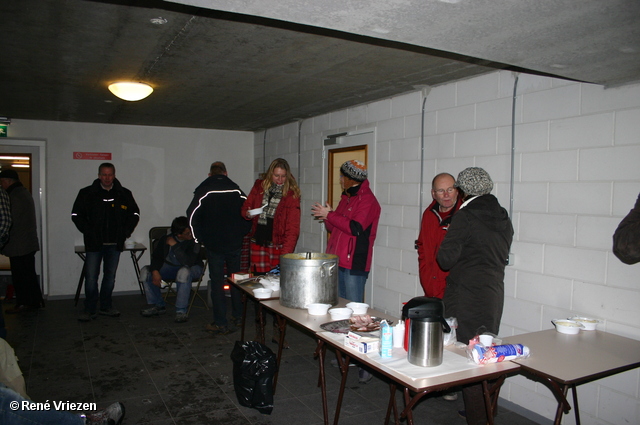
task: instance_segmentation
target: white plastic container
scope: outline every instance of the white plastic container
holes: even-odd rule
[[[367,313],[369,306],[369,305],[365,303],[351,302],[350,302],[346,304],[347,309],[348,308],[352,308],[353,314],[358,315],[362,315],[367,314]]]
[[[309,315],[326,315],[328,311],[328,310],[331,306],[330,304],[316,303],[312,303],[307,305],[306,306]]]
[[[588,331],[595,330],[599,321],[598,319],[587,317],[579,316],[575,316],[569,319],[570,320],[575,321],[582,324],[584,327],[583,329]]]
[[[576,321],[567,319],[555,319],[551,321],[555,326],[557,331],[564,334],[578,334],[584,327],[582,324]]]
[[[270,298],[272,294],[272,289],[260,288],[255,288],[257,289],[253,289],[254,296],[259,299],[263,299]]]
[[[335,321],[349,319],[351,316],[353,312],[350,308],[333,308],[328,311],[331,316],[332,320]]]
[[[405,326],[404,321],[399,321],[399,323],[394,326],[393,329],[393,347],[396,348],[401,348],[404,346]]]

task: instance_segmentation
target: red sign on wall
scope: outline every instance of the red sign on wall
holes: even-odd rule
[[[90,152],[73,152],[73,159],[82,160],[112,160],[112,153]]]

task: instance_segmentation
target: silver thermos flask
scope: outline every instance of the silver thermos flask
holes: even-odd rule
[[[429,367],[437,366],[441,364],[443,360],[443,333],[449,333],[451,330],[444,317],[444,306],[442,300],[437,298],[421,297],[415,297],[403,306],[403,317],[408,325],[408,361],[412,364],[420,366]]]

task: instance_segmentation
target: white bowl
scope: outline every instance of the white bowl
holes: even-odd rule
[[[262,279],[258,282],[266,289],[270,289],[273,291],[278,291],[280,288],[280,284],[278,281],[274,281],[266,279]]]
[[[272,293],[272,289],[262,288],[255,288],[257,289],[253,289],[254,296],[259,299],[261,299],[270,298]]]
[[[578,334],[584,327],[582,324],[576,321],[567,319],[555,319],[551,321],[555,326],[557,331],[564,334]]]
[[[307,308],[308,312],[308,314],[313,315],[326,315],[328,310],[331,306],[331,304],[316,303],[306,304],[305,308]]]
[[[346,307],[352,309],[354,315],[362,315],[366,314],[369,307],[369,305],[365,303],[351,302],[346,304]]]
[[[261,214],[263,212],[263,208],[261,206],[260,208],[252,209],[248,211],[249,213],[252,217]]]
[[[352,309],[348,308],[333,308],[328,311],[331,316],[332,320],[335,321],[349,319],[353,313]]]
[[[582,324],[584,326],[584,330],[595,330],[597,325],[599,322],[599,320],[594,318],[579,316],[575,316],[569,319],[570,320],[575,321]]]

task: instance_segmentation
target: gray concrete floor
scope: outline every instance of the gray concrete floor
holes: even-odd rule
[[[29,396],[36,402],[52,401],[95,402],[100,408],[118,400],[126,405],[125,424],[288,424],[318,425],[323,423],[320,391],[318,387],[318,362],[313,356],[315,341],[310,334],[289,325],[286,338],[292,348],[284,350],[272,415],[266,415],[239,405],[233,388],[233,366],[229,356],[240,331],[224,336],[212,336],[203,329],[212,319],[212,313],[195,302],[188,323],[174,323],[174,309],[169,305],[167,315],[145,319],[138,311],[146,305],[144,298],[138,294],[114,297],[114,306],[123,313],[118,319],[101,316],[89,323],[77,322],[82,302],[75,308],[72,300],[47,301],[45,308],[38,311],[5,316],[8,332],[7,340],[14,348],[26,381]],[[377,375],[369,384],[358,384],[357,368],[351,368],[339,421],[341,425],[383,424],[389,393],[389,384]],[[419,403],[414,410],[415,424],[466,424],[457,412],[464,408],[461,395],[457,401],[449,402],[434,394]],[[332,422],[339,386],[339,369],[328,366],[326,370],[330,417]],[[534,422],[504,408],[499,408],[496,425],[530,425]],[[253,309],[250,305],[246,338],[253,338],[255,334]],[[276,344],[271,343],[272,330],[269,324],[266,334],[269,347],[277,351]]]

